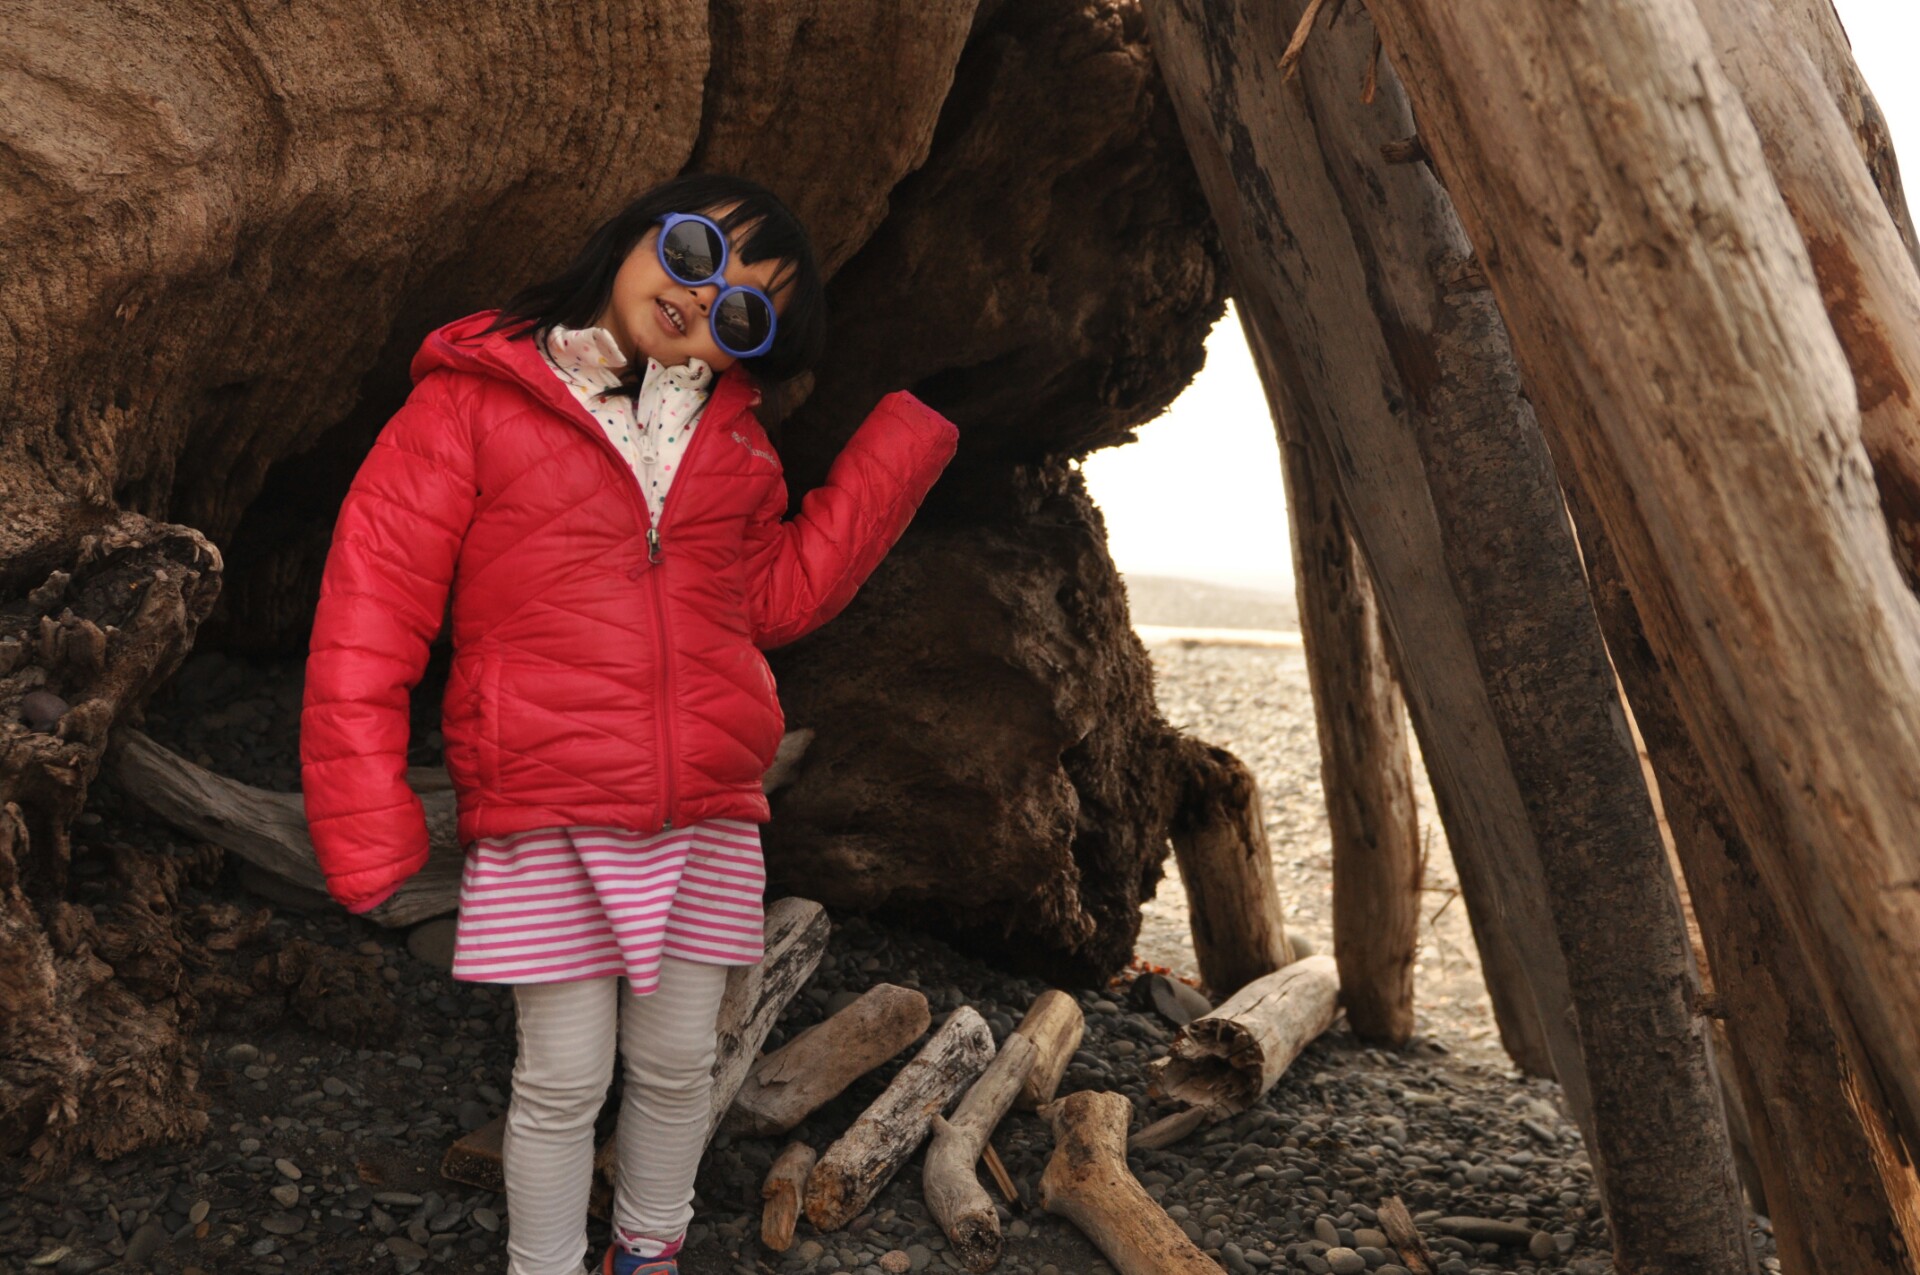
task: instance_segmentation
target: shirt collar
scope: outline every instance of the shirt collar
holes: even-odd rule
[[[603,326],[577,330],[556,326],[547,332],[547,351],[556,368],[569,380],[592,390],[605,390],[619,385],[629,362],[612,335]],[[688,362],[668,367],[649,357],[643,379],[643,391],[658,382],[696,392],[709,390],[715,378],[710,365],[698,358],[689,358]]]

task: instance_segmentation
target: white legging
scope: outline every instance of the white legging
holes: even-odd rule
[[[728,968],[664,957],[656,992],[633,996],[617,975],[556,983],[514,985],[518,1046],[503,1142],[503,1170],[510,1218],[507,1275],[580,1275],[587,1249],[586,1219],[592,1172],[594,1123],[611,1084],[616,1040],[625,1065],[625,1085],[616,1133],[617,1168],[613,1222],[626,1233],[669,1242],[681,1236],[692,1216],[693,1180],[706,1139],[717,1016]]]

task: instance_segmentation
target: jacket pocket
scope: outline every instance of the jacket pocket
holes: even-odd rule
[[[500,655],[493,645],[489,644],[482,648],[479,667],[473,684],[471,717],[479,788],[491,797],[497,793],[499,780],[499,747],[498,740]]]

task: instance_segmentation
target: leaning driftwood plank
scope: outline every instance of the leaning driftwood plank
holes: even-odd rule
[[[831,927],[823,907],[814,901],[791,897],[776,901],[767,909],[764,956],[760,964],[731,968],[719,1015],[718,1045],[708,1127],[711,1134],[734,1099],[781,1012],[812,975],[824,952]]]
[[[1035,1043],[1016,1032],[1009,1035],[991,1064],[961,1100],[951,1121],[936,1114],[933,1118],[933,1135],[923,1167],[923,1189],[928,1209],[952,1243],[955,1252],[969,1271],[986,1272],[1000,1259],[1002,1242],[998,1216],[974,1169],[994,1129],[1006,1113],[1040,1055]]]
[[[801,1194],[808,1176],[817,1159],[815,1151],[806,1144],[797,1142],[788,1145],[775,1159],[762,1187],[763,1211],[760,1240],[767,1248],[783,1253],[792,1245],[799,1212]]]
[[[808,1179],[805,1200],[807,1218],[821,1231],[837,1230],[851,1220],[892,1177],[925,1137],[932,1120],[962,1088],[980,1074],[994,1055],[994,1043],[984,1019],[969,1006],[956,1009],[937,1033],[821,1159]]]
[[[1249,984],[1212,1013],[1188,1024],[1175,1039],[1168,1056],[1149,1065],[1154,1096],[1229,1114],[1247,1109],[1270,1089],[1303,1048],[1330,1026],[1337,1012],[1338,982],[1334,958],[1314,955]]]
[[[907,1047],[927,1030],[931,1017],[925,996],[917,991],[882,982],[827,1019],[803,1031],[780,1048],[759,1058],[752,1066],[722,1123],[730,1133],[769,1137],[789,1131],[857,1079]]]
[[[213,843],[285,883],[276,900],[310,900],[290,905],[319,911],[331,906],[307,828],[302,795],[265,790],[218,775],[172,752],[137,729],[125,725],[116,729],[102,766],[116,784],[153,815],[184,834]],[[429,862],[386,901],[362,915],[388,928],[402,928],[456,911],[465,856],[457,840],[455,798],[443,769],[410,767],[407,778],[420,792],[429,834]],[[769,792],[789,780],[812,735],[811,730],[789,731],[762,785]]]
[[[1210,1260],[1146,1192],[1127,1166],[1125,1144],[1132,1104],[1121,1094],[1084,1091],[1071,1094],[1050,1105],[1047,1112],[1057,1144],[1039,1185],[1042,1208],[1072,1221],[1101,1251],[1122,1275],[1216,1275],[1221,1268]]]
[[[1084,1032],[1084,1013],[1072,996],[1058,989],[1047,989],[1036,998],[1016,1030],[1036,1045],[1039,1055],[1022,1085],[1016,1104],[1023,1110],[1033,1110],[1052,1100],[1065,1070],[1079,1046]]]

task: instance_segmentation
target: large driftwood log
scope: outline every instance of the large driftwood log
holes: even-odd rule
[[[1207,1257],[1148,1194],[1127,1166],[1125,1142],[1132,1104],[1119,1093],[1081,1091],[1052,1103],[1047,1112],[1057,1145],[1040,1181],[1041,1206],[1074,1223],[1123,1275],[1218,1275],[1221,1268]]]
[[[104,773],[149,812],[182,833],[217,845],[284,883],[290,902],[306,898],[315,911],[327,907],[328,895],[307,829],[302,796],[258,788],[218,775],[172,752],[136,728],[123,726],[113,732],[103,765]],[[423,869],[401,884],[392,897],[363,915],[381,926],[401,928],[456,911],[465,856],[456,838],[455,798],[444,769],[417,767],[407,769],[408,780],[421,795],[429,833],[429,860]],[[762,784],[768,792],[789,781],[814,732],[810,730],[788,731]]]
[[[1150,1088],[1155,1097],[1212,1110],[1217,1118],[1248,1109],[1270,1089],[1300,1052],[1331,1025],[1338,1011],[1339,988],[1336,961],[1330,956],[1313,956],[1293,964],[1246,987],[1212,1012],[1188,1024],[1176,1037],[1167,1056],[1149,1065]]]
[[[789,1131],[856,1080],[916,1040],[927,1030],[932,1019],[923,993],[884,982],[869,989],[856,1000],[822,1022],[805,1030],[776,1050],[757,1059],[723,1119],[723,1127],[733,1133],[767,1137]]]
[[[1603,523],[1679,710],[1809,965],[1831,1019],[1858,1032],[1850,1064],[1887,1094],[1895,1136],[1920,1145],[1920,850],[1920,612],[1891,553],[1861,434],[1852,371],[1827,319],[1806,248],[1767,171],[1761,145],[1692,5],[1675,0],[1615,0],[1576,8],[1530,0],[1376,0],[1369,7],[1422,118],[1422,136],[1483,256],[1534,394]],[[1559,122],[1605,116],[1608,129],[1561,128]]]
[[[788,896],[767,907],[764,935],[765,956],[759,965],[732,968],[715,1025],[719,1046],[713,1072],[715,1103],[721,1106],[736,1092],[749,1063],[780,1013],[813,973],[824,950],[829,925],[824,908],[811,901]],[[505,1114],[458,1138],[443,1157],[439,1172],[449,1179],[495,1192],[503,1189],[500,1167]],[[596,1182],[592,1202],[597,1216],[604,1216],[613,1165],[614,1142],[610,1137],[595,1154]]]
[[[1500,763],[1517,790],[1530,838],[1496,868],[1519,939],[1556,955],[1568,998],[1536,996],[1559,1074],[1585,1130],[1622,1264],[1631,1269],[1684,1265],[1704,1273],[1746,1272],[1752,1260],[1704,1023],[1695,1011],[1698,981],[1671,872],[1595,617],[1555,470],[1524,390],[1507,333],[1446,194],[1423,164],[1386,164],[1380,147],[1415,132],[1405,96],[1391,72],[1378,76],[1376,101],[1362,104],[1352,87],[1377,64],[1377,48],[1366,12],[1353,5],[1320,29],[1301,64],[1301,92],[1281,91],[1265,54],[1300,3],[1215,5],[1184,21],[1173,4],[1154,5],[1156,43],[1188,135],[1213,155],[1199,167],[1215,208],[1244,225],[1226,237],[1255,320],[1274,323],[1280,370],[1297,388],[1292,401],[1338,441],[1347,474],[1411,448],[1409,484],[1425,480],[1449,597],[1434,611],[1402,609],[1398,586],[1382,588],[1413,697],[1424,649],[1448,639],[1447,603],[1457,609],[1468,658],[1431,672],[1482,692]],[[1401,552],[1391,539],[1362,536],[1370,554]],[[1537,992],[1548,975],[1527,952]]]
[[[1047,989],[1037,997],[1016,1029],[1018,1033],[1034,1041],[1040,1056],[1023,1081],[1017,1103],[1024,1110],[1034,1110],[1052,1099],[1066,1068],[1082,1039],[1084,1031],[1084,1013],[1072,995],[1058,989]]]
[[[953,1010],[945,1024],[840,1138],[823,1154],[808,1179],[804,1211],[815,1227],[824,1232],[839,1229],[859,1213],[923,1141],[933,1120],[959,1092],[985,1069],[995,1053],[993,1039],[984,1019],[969,1006]]]
[[[1039,1051],[1032,1041],[1016,1032],[1009,1035],[990,1065],[960,1101],[950,1121],[937,1114],[932,1119],[933,1133],[923,1166],[923,1190],[929,1212],[939,1224],[968,1270],[982,1273],[997,1263],[1003,1245],[997,1213],[973,1167],[1039,1058]]]
[[[1169,830],[1188,903],[1189,924],[1201,979],[1218,999],[1288,963],[1289,955],[1257,781],[1244,763],[1225,750],[1181,736],[1184,789]]]
[[[774,1252],[784,1252],[792,1245],[806,1179],[818,1158],[813,1148],[803,1143],[792,1143],[775,1158],[762,1187],[763,1210],[760,1241]]]
[[[1333,881],[1333,943],[1348,1020],[1356,1035],[1371,1042],[1400,1046],[1413,1034],[1413,978],[1424,862],[1420,843],[1402,696],[1392,670],[1377,599],[1325,454],[1304,438],[1283,443],[1281,453],[1299,613],[1320,750],[1322,781],[1332,841]]]

